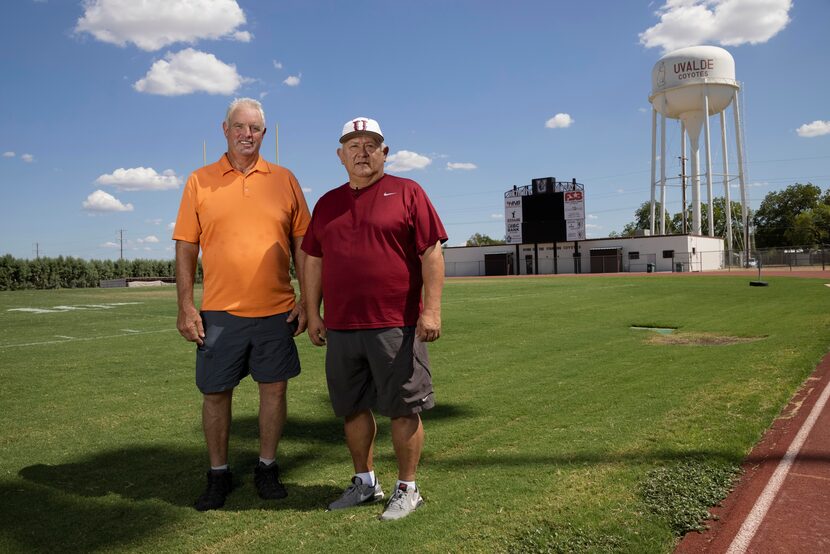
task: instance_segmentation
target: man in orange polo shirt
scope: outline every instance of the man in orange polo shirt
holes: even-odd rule
[[[234,484],[227,460],[233,388],[249,373],[259,386],[260,459],[253,473],[258,495],[266,499],[280,499],[288,495],[280,479],[275,453],[286,418],[286,382],[301,371],[294,338],[307,327],[303,301],[295,302],[295,292],[290,282],[289,263],[291,256],[299,280],[305,255],[299,247],[311,217],[296,177],[287,169],[264,160],[258,153],[266,130],[264,113],[260,102],[245,97],[231,102],[223,126],[228,147],[219,161],[196,170],[186,182],[175,227],[178,310],[177,328],[184,338],[197,344],[196,382],[203,395],[202,422],[210,460],[206,489],[194,505],[200,511],[221,508]],[[193,285],[200,248],[205,282],[200,313],[194,305]]]

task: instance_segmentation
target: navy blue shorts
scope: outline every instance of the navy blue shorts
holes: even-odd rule
[[[270,383],[288,380],[300,373],[300,362],[293,335],[297,327],[297,321],[286,323],[289,312],[263,317],[239,317],[223,311],[202,311],[201,316],[205,332],[204,345],[197,347],[196,362],[196,384],[203,394],[216,393],[233,389],[249,373],[257,383]]]

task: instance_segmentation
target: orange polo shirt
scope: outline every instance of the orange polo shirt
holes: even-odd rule
[[[295,303],[295,292],[290,282],[289,269],[292,239],[301,238],[305,233],[311,217],[299,184],[294,175],[286,168],[269,163],[260,157],[246,176],[232,167],[224,154],[220,160],[197,170],[190,175],[184,189],[172,239],[200,244],[205,284],[201,310],[226,311],[241,317],[262,317],[291,310]]]

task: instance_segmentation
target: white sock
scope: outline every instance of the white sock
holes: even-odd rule
[[[375,473],[372,469],[372,471],[361,473],[357,473],[355,476],[361,479],[361,480],[364,485],[373,486],[376,484],[375,477]]]
[[[407,481],[397,480],[395,487],[396,490],[399,489],[401,484],[403,484],[408,488],[410,487],[414,489],[417,489],[415,481]]]
[[[229,464],[225,464],[220,466],[211,466],[211,471],[216,472],[220,472],[229,470]]]
[[[275,459],[268,459],[261,457],[259,457],[259,459],[260,463],[265,464],[263,465],[269,466],[275,462]]]

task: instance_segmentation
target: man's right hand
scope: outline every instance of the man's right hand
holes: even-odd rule
[[[177,324],[177,328],[181,335],[188,341],[197,343],[201,347],[204,343],[205,335],[201,317],[198,310],[193,306],[188,307],[180,307],[178,311]]]
[[[318,315],[310,312],[307,316],[307,332],[312,343],[317,346],[324,346],[326,343],[326,329],[322,319]]]

